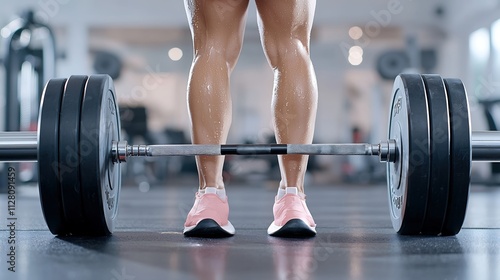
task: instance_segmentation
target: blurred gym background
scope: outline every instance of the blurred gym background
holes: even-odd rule
[[[0,13],[1,42],[0,56],[0,131],[36,130],[38,106],[43,86],[49,78],[83,74],[107,73],[113,77],[121,109],[123,135],[130,143],[190,143],[189,120],[186,103],[186,84],[192,57],[191,37],[187,23],[183,1],[133,0],[17,0],[3,3]],[[320,97],[314,143],[353,142],[377,143],[386,139],[387,115],[393,78],[401,72],[437,73],[445,77],[460,77],[467,86],[474,130],[497,130],[500,120],[497,104],[500,100],[500,5],[498,0],[418,0],[318,0],[311,42],[312,57],[317,74]],[[251,0],[243,49],[231,81],[234,115],[228,143],[274,143],[270,109],[273,76],[263,53],[257,27],[255,5]],[[379,183],[385,182],[385,166],[374,157],[338,156],[311,156],[307,180],[323,185]],[[128,162],[124,174],[125,186],[133,186],[144,192],[154,185],[166,185],[171,180],[197,178],[194,158],[137,158]],[[274,182],[279,179],[276,157],[268,156],[251,157],[227,156],[224,179],[229,183],[236,181]],[[496,186],[500,181],[500,169],[496,163],[473,163],[473,182]],[[25,182],[36,182],[37,176],[33,163],[21,163],[19,179]]]

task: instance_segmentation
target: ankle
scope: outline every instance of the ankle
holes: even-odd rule
[[[281,188],[281,186],[278,190],[277,197],[277,199],[280,199],[287,194],[292,194],[299,195],[303,194],[299,189],[298,187],[291,187]]]
[[[223,184],[204,184],[206,185],[201,185],[199,186],[199,190],[204,190],[204,189],[209,187],[219,189],[225,189],[225,185]]]
[[[304,187],[302,186],[294,185],[290,185],[280,184],[279,189],[285,190],[290,187],[298,188],[297,189],[299,193],[305,193],[304,191]]]
[[[197,191],[201,194],[210,194],[208,193],[215,194],[216,194],[220,197],[218,198],[225,199],[226,197],[226,192],[224,188],[210,187],[206,187],[202,189],[200,189]]]
[[[304,188],[303,183],[301,184],[292,184],[285,182],[287,181],[281,180],[279,186],[279,188],[284,190],[289,187],[293,187],[297,188],[299,193],[304,193]]]

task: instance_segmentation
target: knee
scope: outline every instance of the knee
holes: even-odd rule
[[[265,44],[265,52],[269,62],[272,68],[289,67],[289,65],[294,65],[298,66],[310,63],[310,57],[309,48],[308,44],[296,38],[290,38],[285,40],[276,40],[273,42],[269,42]]]
[[[219,44],[209,43],[194,49],[195,51],[194,62],[199,62],[204,61],[213,65],[217,65],[224,64],[228,66],[228,70],[232,70],[234,67],[238,59],[240,53],[241,47],[233,44]]]

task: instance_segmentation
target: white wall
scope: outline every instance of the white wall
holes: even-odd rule
[[[448,15],[446,25],[447,25],[447,29],[454,33],[467,33],[488,22],[500,16],[499,11],[500,6],[498,0],[477,0],[473,1],[461,0],[450,0],[445,2]]]

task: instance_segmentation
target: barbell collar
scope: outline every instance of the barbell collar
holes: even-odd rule
[[[380,162],[395,162],[397,159],[397,152],[398,152],[397,148],[396,141],[392,139],[391,139],[387,141],[381,141],[376,148],[373,149],[373,151],[372,155],[378,155],[379,157]]]

